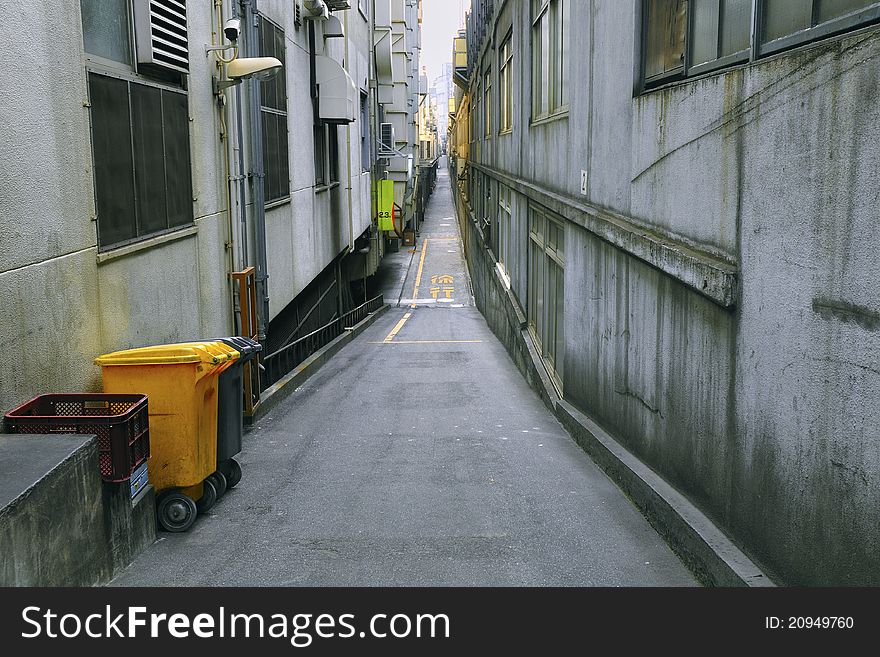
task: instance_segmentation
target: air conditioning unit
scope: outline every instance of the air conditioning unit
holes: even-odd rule
[[[137,62],[142,64],[176,70],[185,73],[189,73],[189,60],[186,0],[133,0]]]

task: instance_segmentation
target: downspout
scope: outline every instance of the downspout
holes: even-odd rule
[[[264,185],[263,146],[259,81],[251,78],[248,82],[250,89],[250,105],[251,165],[252,173],[251,182],[254,224],[255,251],[256,259],[255,267],[256,291],[258,299],[258,339],[262,342],[266,341],[269,316],[268,273],[266,243]],[[245,29],[247,30],[246,49],[248,57],[259,56],[258,39],[256,20],[257,0],[242,0],[245,12]]]
[[[351,125],[346,125],[346,144],[348,175],[348,209],[349,231],[349,253],[354,251],[353,203],[351,143]],[[348,18],[349,12],[345,11],[343,16],[344,24],[345,41],[344,48],[344,67],[346,71],[350,71],[349,52],[349,31]],[[360,95],[358,95],[358,112],[360,115]]]
[[[243,139],[243,121],[241,85],[236,85],[235,91],[236,137],[238,154],[237,165],[237,172],[239,188],[238,199],[240,218],[240,243],[239,266],[241,270],[245,269],[250,261],[250,256],[248,248],[248,237],[246,203],[246,178],[244,167],[244,161],[245,157]],[[233,1],[232,6],[232,14],[233,18],[239,18],[238,1]]]

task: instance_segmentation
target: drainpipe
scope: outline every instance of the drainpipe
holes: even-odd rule
[[[248,247],[246,200],[246,178],[244,167],[244,161],[245,157],[243,139],[243,121],[241,85],[236,85],[235,91],[236,139],[238,152],[237,165],[237,172],[239,189],[238,194],[238,199],[240,219],[240,238],[239,269],[245,269],[250,259]],[[232,16],[240,19],[240,14],[237,0],[232,5]]]
[[[269,316],[268,273],[266,243],[264,186],[263,147],[259,81],[251,78],[248,82],[250,89],[250,105],[251,165],[252,173],[251,182],[254,224],[256,293],[258,298],[258,340],[265,343]],[[258,37],[256,22],[257,0],[242,0],[245,18],[244,24],[247,31],[246,48],[246,56],[251,57],[259,56]]]
[[[353,204],[352,171],[351,125],[346,125],[346,143],[348,178],[348,208],[349,230],[349,253],[354,250]],[[344,23],[345,42],[344,47],[344,65],[346,70],[350,70],[349,53],[349,23],[348,18],[349,12],[345,12],[343,17]],[[357,110],[360,115],[360,89],[358,86],[358,103]]]

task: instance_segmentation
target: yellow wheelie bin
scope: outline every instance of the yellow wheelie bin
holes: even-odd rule
[[[101,367],[104,391],[110,393],[135,393],[148,395],[151,450],[148,466],[149,481],[158,493],[157,514],[160,527],[173,532],[183,532],[191,527],[198,513],[206,511],[215,503],[218,496],[218,483],[216,478],[217,456],[218,376],[239,357],[239,352],[222,342],[197,342],[156,346],[111,353],[97,358],[94,362]]]

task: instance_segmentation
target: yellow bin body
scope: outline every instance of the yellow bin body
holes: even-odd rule
[[[172,488],[198,487],[216,469],[218,377],[240,354],[223,343],[206,342],[159,346],[112,353],[95,360],[102,368],[104,391],[109,393],[138,392],[149,397],[150,444],[151,454],[148,463],[149,481],[158,492]]]

